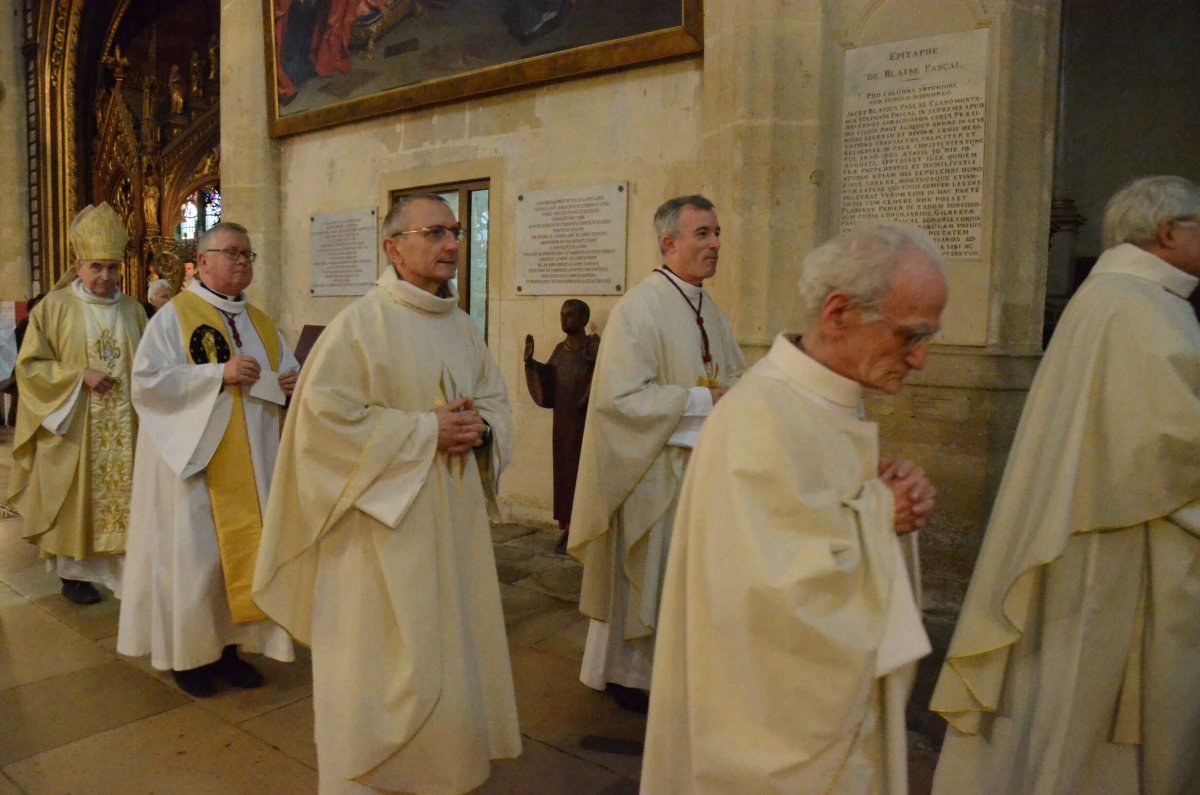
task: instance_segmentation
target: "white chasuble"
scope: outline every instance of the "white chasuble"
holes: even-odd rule
[[[903,556],[895,538],[892,492],[878,477],[877,426],[859,418],[861,387],[814,362],[781,335],[769,352],[714,409],[690,462],[680,500],[659,621],[641,792],[656,795],[792,795],[796,793],[905,793],[907,784],[904,708],[917,659],[930,651]]]
[[[712,403],[706,384],[734,385],[746,365],[728,324],[714,302],[702,290],[660,270],[652,273],[616,304],[605,327],[592,383],[575,493],[568,552],[585,565],[580,610],[592,619],[581,674],[582,682],[600,690],[610,681],[633,687],[648,687],[662,578],[667,561],[675,509],[692,442]],[[706,365],[697,311],[703,320],[711,361]],[[707,404],[698,404],[696,392]]]
[[[453,297],[437,297],[398,279],[389,266],[371,291],[337,316],[321,335],[305,365],[285,427],[275,482],[268,506],[254,590],[257,605],[313,649],[315,729],[321,793],[465,793],[479,786],[490,774],[490,759],[519,756],[521,741],[489,525],[500,469],[507,463],[512,424],[504,383],[481,335]],[[489,446],[458,457],[437,452],[437,408],[468,396],[494,436]]]
[[[151,655],[151,665],[160,670],[186,670],[216,661],[225,645],[238,644],[242,650],[284,661],[293,660],[292,642],[284,630],[270,621],[235,624],[228,601],[205,471],[229,424],[234,401],[230,391],[222,387],[223,363],[192,364],[173,301],[159,310],[151,320],[133,362],[133,398],[140,420],[130,519],[130,531],[117,651],[130,656]],[[266,505],[278,444],[283,407],[244,392],[241,401],[253,467],[253,477],[260,505]],[[241,343],[228,353],[253,356],[265,375],[269,370],[267,351],[245,310],[246,302],[223,299],[194,281],[189,291],[228,315],[221,317],[230,340],[235,323]],[[298,369],[298,362],[275,330],[281,353],[280,372]]]
[[[1200,328],[1186,298],[1198,281],[1136,246],[1125,244],[1107,250],[1067,307],[1031,387],[960,618],[930,706],[950,723],[935,775],[935,793],[1137,793],[1152,795],[1200,791],[1200,554]]]

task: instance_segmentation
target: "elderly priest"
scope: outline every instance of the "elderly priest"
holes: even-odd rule
[[[93,604],[102,598],[92,583],[101,582],[120,596],[122,562],[126,544],[137,420],[130,399],[130,367],[146,321],[141,305],[120,292],[120,272],[128,237],[123,223],[108,203],[87,207],[73,220],[68,233],[77,262],[32,313],[15,369],[20,392],[10,488],[12,504],[24,518],[26,537],[38,546],[50,567],[62,580],[62,594],[77,604]]]
[[[216,678],[243,689],[261,686],[262,674],[237,655],[237,647],[284,661],[293,659],[292,642],[284,630],[267,620],[249,598],[262,524],[261,513],[270,487],[285,399],[296,383],[298,363],[267,315],[245,300],[256,256],[244,227],[220,221],[198,239],[198,278],[152,317],[133,365],[133,400],[142,421],[132,499],[130,540],[117,650],[131,656],[150,654],[153,667],[172,671],[178,687],[197,698],[214,695]]]
[[[383,249],[390,263],[371,291],[337,316],[319,338],[308,360],[286,425],[254,583],[255,599],[264,611],[312,647],[315,727],[321,793],[464,793],[478,787],[489,776],[491,759],[518,756],[522,747],[489,526],[500,470],[508,459],[512,417],[503,380],[481,334],[459,306],[450,281],[457,275],[459,226],[447,204],[435,194],[400,198],[383,222]]]
[[[1029,393],[961,616],[930,706],[951,723],[936,772],[935,793],[1175,793],[1200,791],[1200,330],[1187,299],[1200,277],[1200,185],[1169,175],[1135,180],[1111,198],[1103,218],[1106,249],[1062,316]]]
[[[660,617],[641,792],[657,795],[744,795],[772,793],[905,793],[907,780],[904,708],[917,659],[929,651],[910,575],[913,536],[898,538],[920,527],[933,507],[934,492],[921,470],[902,460],[880,460],[876,424],[864,420],[861,398],[865,387],[895,395],[909,371],[922,368],[948,296],[939,251],[914,227],[880,223],[860,228],[809,253],[800,283],[803,335],[779,335],[768,353],[715,408],[692,456],[680,500]]]

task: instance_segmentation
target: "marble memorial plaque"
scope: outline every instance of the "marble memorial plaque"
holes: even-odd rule
[[[516,218],[517,264],[516,290],[519,295],[618,295],[625,291],[627,202],[628,192],[625,182],[571,189],[528,191],[518,195]]]
[[[341,212],[319,213],[311,216],[310,235],[310,294],[314,296],[357,296],[365,294],[377,279],[380,259],[376,212],[373,208]]]
[[[987,115],[988,29],[979,29],[848,50],[845,57],[842,130],[840,229],[843,233],[862,220],[881,219],[915,224],[925,230],[948,258],[981,259],[984,223],[985,124]]]

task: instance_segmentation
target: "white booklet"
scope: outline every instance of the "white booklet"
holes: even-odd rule
[[[249,394],[253,397],[280,405],[286,405],[287,397],[279,386],[279,373],[265,369],[261,371],[259,380],[250,388]]]

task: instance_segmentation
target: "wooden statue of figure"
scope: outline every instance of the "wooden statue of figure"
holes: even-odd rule
[[[552,442],[553,449],[554,517],[562,531],[556,549],[560,553],[565,552],[592,376],[600,340],[599,334],[587,335],[585,330],[590,317],[590,307],[579,299],[569,299],[561,306],[561,328],[567,337],[556,346],[548,361],[544,364],[533,360],[534,342],[531,335],[526,336],[524,354],[526,381],[530,394],[536,405],[553,410]]]

